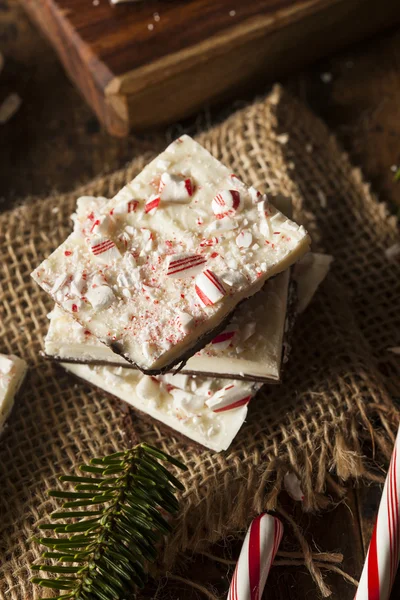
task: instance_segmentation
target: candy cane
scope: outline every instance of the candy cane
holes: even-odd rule
[[[145,207],[144,209],[145,213],[154,214],[157,209],[159,205],[161,200],[160,196],[151,196],[145,203]]]
[[[261,600],[262,595],[269,572],[283,535],[283,527],[280,521],[276,518],[265,513],[255,518],[252,522],[246,535],[231,583],[228,596],[228,600]]]
[[[388,600],[395,577],[400,558],[400,527],[399,522],[400,504],[400,429],[399,429],[384,487],[376,521],[355,599],[360,600]]]
[[[191,276],[203,270],[203,265],[207,262],[205,257],[201,255],[191,254],[181,254],[170,256],[167,271],[167,276],[181,278]]]
[[[240,208],[241,198],[240,193],[236,190],[223,190],[214,197],[212,201],[212,209],[214,213],[217,217],[222,216],[226,214],[231,211],[236,211]]]
[[[238,330],[233,326],[228,326],[225,330],[214,338],[211,343],[213,350],[222,351],[228,348],[230,345]]]
[[[115,244],[112,240],[105,238],[101,238],[91,243],[90,248],[94,256],[100,257],[104,260],[114,259],[119,257],[120,255],[119,251]]]
[[[252,394],[250,394],[248,389],[244,391],[243,388],[234,384],[230,384],[216,392],[213,396],[206,400],[207,406],[217,413],[224,412],[246,405],[252,399]]]
[[[195,291],[204,306],[209,306],[214,304],[221,300],[225,295],[226,293],[222,283],[214,273],[211,270],[207,269],[195,278]]]

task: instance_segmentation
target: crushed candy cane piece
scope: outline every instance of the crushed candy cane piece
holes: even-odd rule
[[[144,209],[145,213],[154,214],[159,206],[161,200],[160,196],[152,195],[145,203],[145,207]]]
[[[103,310],[107,308],[114,302],[115,298],[114,294],[110,287],[106,285],[97,285],[99,286],[89,288],[86,294],[87,299],[93,307],[95,309]]]
[[[95,219],[90,229],[90,233],[102,234],[106,234],[109,233],[112,223],[111,219],[107,215],[102,217],[97,218],[99,219]]]
[[[236,238],[236,243],[239,248],[246,248],[250,247],[253,238],[251,232],[249,231],[244,230],[240,232]]]
[[[267,198],[260,192],[252,186],[248,188],[248,191],[253,202],[256,203],[260,202],[262,200]]]
[[[207,269],[195,278],[195,290],[199,298],[204,306],[209,306],[213,305],[222,299],[227,294],[222,283],[216,275],[211,270]]]
[[[69,312],[76,313],[78,312],[82,305],[82,301],[78,298],[74,298],[76,299],[68,299],[62,302],[61,304],[63,309]]]
[[[232,326],[228,326],[223,332],[218,335],[211,341],[211,345],[213,350],[223,351],[229,347],[237,333],[236,327]]]
[[[130,199],[126,200],[125,198],[125,200],[113,208],[110,212],[111,215],[122,215],[131,213],[136,212],[136,210],[139,204],[139,200]]]
[[[243,273],[236,271],[237,264],[236,263],[232,270],[223,273],[220,277],[224,283],[225,283],[230,287],[239,287],[247,282],[247,278]]]
[[[296,501],[304,501],[304,494],[301,488],[301,483],[300,481],[294,472],[287,472],[284,477],[284,485],[285,489],[292,499]]]
[[[246,191],[246,186],[242,180],[236,175],[235,174],[231,174],[230,176],[230,180],[236,188],[237,189],[241,189],[242,191]]]
[[[230,384],[216,392],[213,396],[206,401],[207,406],[215,412],[223,412],[234,409],[247,404],[251,398],[251,394],[244,392],[242,388],[234,384]]]
[[[228,231],[237,228],[237,224],[231,217],[225,216],[220,219],[212,222],[206,227],[205,232],[206,234],[218,231]]]
[[[143,377],[139,382],[136,387],[136,393],[138,397],[142,400],[148,401],[154,398],[158,398],[159,394],[159,383],[151,377]]]
[[[61,273],[55,280],[53,286],[51,290],[51,294],[54,294],[60,290],[66,284],[68,280],[68,275],[65,273]]]
[[[236,190],[223,190],[214,197],[212,201],[212,209],[214,213],[217,217],[226,215],[229,211],[235,211],[239,210],[241,204],[241,200],[240,193]]]
[[[184,178],[176,175],[172,175],[166,172],[161,175],[159,187],[159,193],[162,200],[168,202],[188,202],[193,194],[193,186],[191,178]]]
[[[107,238],[100,237],[95,239],[90,242],[90,249],[94,256],[104,262],[108,262],[109,261],[120,257],[120,253],[118,249],[113,241]]]
[[[192,276],[203,270],[207,261],[204,256],[195,254],[179,254],[170,256],[167,271],[167,276],[179,278],[183,278]]]

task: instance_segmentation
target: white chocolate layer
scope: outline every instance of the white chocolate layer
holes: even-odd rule
[[[15,397],[24,379],[27,369],[27,365],[25,361],[14,355],[8,355],[0,354],[0,434],[3,429],[7,418],[11,412],[14,402]]]
[[[309,239],[306,231],[287,218],[264,199],[257,203],[254,193],[203,148],[186,135],[171,145],[99,211],[80,214],[76,217],[75,231],[58,249],[35,270],[32,276],[59,304],[95,336],[141,369],[158,371],[176,361],[192,348],[201,337],[216,328],[238,303],[260,290],[267,279],[286,269],[308,250]],[[206,260],[200,267],[200,273],[178,278],[167,275],[170,259],[175,255],[196,263],[199,256]],[[150,209],[149,201],[158,194],[160,199]],[[216,206],[213,200],[219,196],[223,199]],[[217,208],[223,212],[216,216]]]
[[[151,377],[144,375],[138,370],[115,367],[92,366],[79,364],[62,363],[66,370],[124,401],[136,409],[159,421],[201,445],[218,452],[228,448],[245,420],[247,413],[247,405],[222,412],[215,412],[207,406],[206,401],[217,391],[227,385],[227,380],[203,378],[179,374]],[[236,382],[233,384],[242,390],[243,397],[253,396],[261,385],[247,382]]]

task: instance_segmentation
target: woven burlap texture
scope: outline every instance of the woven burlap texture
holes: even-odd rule
[[[198,138],[203,145],[245,181],[262,190],[279,190],[293,197],[296,219],[306,224],[313,236],[315,249],[323,250],[335,256],[333,268],[309,309],[298,319],[292,342],[293,349],[285,371],[284,383],[261,392],[251,403],[248,419],[229,450],[220,454],[192,449],[157,425],[133,416],[138,438],[159,446],[181,459],[189,467],[182,479],[187,487],[181,498],[182,510],[167,545],[163,565],[170,568],[179,552],[198,550],[232,532],[246,528],[253,514],[275,507],[285,472],[291,469],[299,475],[305,496],[304,507],[306,511],[324,507],[328,494],[340,494],[349,477],[375,477],[364,455],[363,443],[372,440],[376,461],[389,457],[398,418],[389,393],[400,382],[400,360],[386,348],[400,345],[400,263],[386,259],[384,250],[399,240],[395,220],[370,192],[358,171],[353,169],[324,125],[299,103],[277,86],[267,98],[243,109]],[[70,233],[70,217],[78,195],[111,196],[139,172],[151,156],[143,156],[120,172],[96,180],[73,193],[26,201],[21,207],[0,216],[1,321],[0,328],[0,352],[15,353],[29,361],[29,375],[0,444],[0,521],[2,598],[17,600],[40,597],[41,592],[29,584],[29,566],[39,555],[39,545],[29,543],[35,524],[44,522],[57,505],[45,492],[58,486],[57,475],[74,472],[81,461],[125,447],[129,441],[124,431],[122,406],[99,391],[75,381],[40,356],[52,301],[30,278],[30,272]]]

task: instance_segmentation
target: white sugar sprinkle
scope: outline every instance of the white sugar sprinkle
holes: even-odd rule
[[[152,31],[154,28],[154,24],[150,23],[147,25],[148,30]]]
[[[229,16],[232,17],[234,17],[236,15],[236,11],[234,10],[230,10],[229,12]]]
[[[153,12],[153,17],[154,21],[158,22],[160,21],[160,17],[159,13],[155,12],[154,14]]]
[[[390,166],[390,168],[392,172],[397,172],[398,170],[398,165],[394,164]]]
[[[100,2],[98,1],[100,0],[93,0],[92,4],[94,5],[92,6],[98,6]]]
[[[312,153],[313,149],[313,148],[312,144],[307,144],[305,147],[307,153]]]

